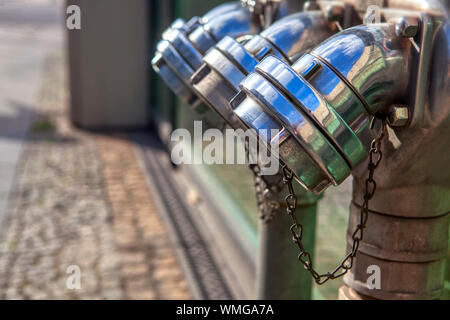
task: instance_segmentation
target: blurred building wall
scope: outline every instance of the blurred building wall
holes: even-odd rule
[[[68,30],[71,91],[71,118],[74,124],[84,128],[95,129],[145,127],[148,122],[149,78],[150,58],[150,26],[149,19],[150,1],[144,0],[67,0],[67,6],[74,4],[81,8],[81,30]]]

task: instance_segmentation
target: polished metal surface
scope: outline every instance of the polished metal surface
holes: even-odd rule
[[[345,82],[328,66],[310,54],[306,54],[292,65],[292,69],[305,78],[310,84],[328,103],[339,115],[358,137],[366,148],[367,148],[374,137],[369,125],[369,114],[361,100]]]
[[[286,97],[278,93],[275,87],[263,77],[256,73],[251,73],[241,84],[241,88],[244,92],[262,105],[265,112],[269,114],[274,120],[282,124],[294,137],[300,144],[309,156],[310,155],[325,172],[334,184],[339,184],[346,175],[349,174],[349,169],[345,161],[333,146],[318,129],[309,118],[300,113],[289,101]]]
[[[409,81],[407,48],[409,48],[408,40],[396,35],[394,24],[384,24],[375,26],[359,26],[348,29],[332,37],[310,53],[334,70],[336,74],[347,82],[359,96],[366,106],[370,114],[374,114],[385,107],[405,96]]]
[[[337,178],[332,173],[329,183],[338,184],[350,174],[350,170],[356,169],[367,158],[372,136],[369,127],[370,117],[385,109],[406,90],[409,74],[405,69],[408,64],[407,51],[411,46],[407,39],[396,36],[395,25],[388,23],[374,26],[360,26],[351,28],[335,35],[301,58],[291,67],[281,59],[274,57],[266,57],[255,69],[261,75],[274,85],[274,90],[269,92],[256,81],[251,82],[252,87],[246,88],[245,92],[251,92],[255,96],[263,96],[267,100],[282,96],[295,106],[286,110],[288,105],[280,100],[268,105],[270,115],[295,135],[304,123],[299,121],[298,115],[302,114],[311,120],[311,126],[306,127],[310,135],[307,146],[300,144],[307,150],[316,144],[322,147],[309,155],[316,160],[319,167],[330,169],[330,165],[325,164],[321,159],[333,153],[336,166],[350,169],[345,171],[347,175]],[[314,140],[315,132],[321,132],[324,140]],[[326,145],[332,146],[334,153],[327,151]],[[337,159],[344,159],[345,166],[339,163]],[[248,78],[255,79],[252,73]]]
[[[300,147],[293,148],[293,141],[285,138],[279,147],[281,160],[292,167],[296,174],[298,181],[317,194],[322,187],[328,186],[330,183],[339,184],[350,172],[348,165],[332,145],[314,125],[311,120],[299,113],[284,95],[280,94],[272,84],[257,73],[253,73],[240,84],[242,89],[247,98],[244,103],[235,109],[235,114],[242,120],[258,132],[266,133],[268,129],[278,128],[273,123],[279,123],[279,129],[284,128],[289,132]],[[270,148],[270,141],[272,137],[262,136]],[[288,152],[293,152],[292,157]]]
[[[350,167],[355,167],[368,156],[368,152],[356,135],[340,116],[327,102],[320,93],[301,76],[294,71],[288,65],[274,57],[267,57],[255,68],[256,72],[262,74],[288,97],[297,107],[295,112],[300,112],[311,119],[316,125],[324,129],[332,143],[348,163]]]
[[[239,89],[239,83],[256,67],[257,63],[267,56],[272,55],[291,63],[300,55],[310,50],[316,45],[334,33],[334,29],[328,22],[321,11],[313,11],[306,13],[298,13],[292,14],[274,23],[258,35],[254,35],[248,40],[240,42],[230,37],[226,37],[210,50],[203,59],[205,63],[192,79],[193,86],[198,94],[207,105],[217,112],[234,128],[242,126],[232,111],[229,102]]]
[[[179,98],[195,108],[200,102],[192,87],[190,80],[195,71],[203,65],[203,57],[207,50],[214,45],[225,36],[238,37],[243,35],[255,33],[260,29],[252,22],[252,18],[248,9],[244,8],[238,3],[232,2],[220,6],[212,10],[201,18],[194,17],[187,24],[181,19],[177,19],[163,34],[162,39],[157,46],[157,51],[152,61],[153,68]],[[206,111],[201,105],[196,111]]]
[[[443,289],[445,262],[448,252],[448,240],[450,201],[450,173],[447,168],[450,161],[448,142],[450,135],[450,30],[445,13],[435,11],[436,5],[426,6],[424,1],[405,1],[401,4],[396,1],[397,9],[381,8],[387,22],[375,25],[363,25],[347,29],[330,38],[289,66],[287,57],[278,55],[264,58],[241,84],[241,91],[233,101],[234,114],[248,126],[257,130],[264,128],[277,128],[279,132],[279,157],[296,174],[302,185],[316,192],[344,179],[333,174],[327,161],[334,157],[336,170],[344,168],[348,175],[351,168],[354,178],[354,189],[347,243],[351,246],[353,231],[356,227],[364,195],[367,176],[367,153],[374,133],[369,129],[370,118],[384,114],[391,128],[382,148],[384,156],[375,176],[378,191],[371,200],[368,224],[354,267],[345,278],[345,283],[364,297],[383,299],[435,299],[440,297]],[[381,270],[381,290],[371,290],[366,287],[368,265],[378,265]],[[333,152],[315,148],[316,144],[333,147]],[[406,11],[419,4],[419,12]],[[260,134],[269,147],[270,138]],[[301,127],[307,128],[308,135],[302,134]]]
[[[278,143],[278,147],[280,156],[283,160],[296,174],[301,184],[307,189],[317,193],[331,184],[331,179],[325,169],[321,168],[299,144],[297,140],[286,130],[279,124],[270,117],[267,113],[263,112],[263,108],[256,99],[241,92],[233,101],[236,105],[235,113],[249,129],[253,129],[255,134],[258,134],[260,139],[269,147],[271,143]],[[274,138],[267,134],[276,129],[280,133]]]
[[[260,33],[260,36],[280,51],[286,59],[292,63],[301,55],[317,45],[322,41],[334,33],[334,27],[328,23],[324,16],[323,12],[318,10],[293,14],[283,19],[276,22],[268,28]],[[255,52],[251,50],[253,39],[246,46],[250,52]]]
[[[437,299],[443,290],[444,264],[447,255],[450,203],[450,150],[447,145],[450,138],[450,30],[446,8],[439,1],[415,0],[401,0],[379,1],[381,24],[360,25],[369,2],[362,0],[337,1],[319,1],[307,6],[311,11],[293,14],[280,20],[257,35],[248,11],[235,8],[227,13],[223,11],[211,18],[194,19],[187,23],[178,19],[164,35],[154,60],[154,67],[166,80],[176,93],[192,104],[198,103],[198,96],[211,108],[218,112],[232,128],[249,128],[269,149],[277,143],[279,160],[290,168],[303,187],[315,193],[320,193],[331,185],[338,185],[352,173],[354,178],[353,198],[349,226],[349,246],[367,190],[368,151],[377,132],[377,122],[373,131],[370,127],[371,119],[378,117],[385,118],[390,127],[382,146],[383,159],[375,174],[377,192],[370,200],[370,215],[354,268],[345,277],[346,284],[360,296],[382,299]],[[374,264],[381,268],[382,288],[374,291],[367,288],[367,266]],[[270,136],[271,128],[279,132],[274,136]],[[346,29],[336,34],[338,29]]]
[[[379,298],[424,299],[437,299],[442,292],[445,273],[444,267],[448,252],[448,238],[450,203],[450,174],[448,167],[450,156],[448,145],[450,134],[450,117],[449,113],[450,99],[450,31],[447,20],[441,23],[433,19],[425,18],[429,22],[434,20],[436,24],[429,24],[426,30],[421,29],[417,39],[423,39],[423,34],[434,30],[431,37],[434,41],[432,46],[420,52],[431,56],[411,60],[412,75],[417,68],[425,71],[426,77],[420,78],[420,72],[412,78],[419,79],[418,86],[413,85],[409,96],[414,96],[424,89],[422,116],[424,121],[418,121],[406,127],[392,127],[401,144],[396,150],[387,140],[383,146],[385,157],[379,168],[377,179],[378,191],[371,203],[371,210],[383,214],[385,218],[366,236],[365,245],[360,249],[369,254],[361,256],[355,270],[344,280],[347,284],[359,292]],[[382,272],[394,275],[390,283],[382,284],[383,291],[368,293],[362,285],[364,266],[373,262],[373,256],[383,263]],[[353,202],[360,206],[363,189],[363,172],[355,172],[354,178]],[[376,238],[382,229],[391,231],[388,236]],[[409,283],[400,276],[403,272],[410,272]],[[425,60],[433,61],[426,69],[420,62]],[[380,248],[377,252],[369,249],[373,247]],[[379,216],[373,215],[375,221]],[[414,111],[409,104],[410,112]]]

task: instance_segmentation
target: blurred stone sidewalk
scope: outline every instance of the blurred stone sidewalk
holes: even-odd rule
[[[133,147],[124,134],[101,135],[84,132],[70,127],[67,116],[68,94],[62,54],[47,60],[43,76],[44,82],[34,120],[24,144],[16,172],[5,221],[0,232],[0,299],[188,299],[190,295],[169,241],[136,158]],[[76,265],[81,269],[81,290],[72,290],[67,287],[68,267]]]

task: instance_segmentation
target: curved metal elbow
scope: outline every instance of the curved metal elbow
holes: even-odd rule
[[[231,127],[240,127],[242,123],[234,116],[229,104],[230,99],[239,91],[239,84],[256,66],[263,58],[269,55],[275,55],[290,64],[300,55],[311,50],[315,46],[335,32],[321,11],[309,11],[290,15],[276,22],[259,34],[252,36],[248,42],[241,42],[230,37],[226,37],[210,50],[203,59],[204,64],[192,78],[192,84],[198,94],[206,104],[224,118]]]
[[[409,51],[411,45],[407,39],[396,36],[395,24],[380,24],[371,26],[360,26],[348,29],[332,37],[311,52],[311,55],[318,59],[321,64],[328,67],[356,93],[370,114],[374,114],[392,103],[401,101],[404,97],[410,80]]]
[[[234,38],[249,34],[253,34],[260,31],[259,26],[253,23],[252,15],[248,9],[240,6],[234,10],[233,10],[214,16],[214,19],[208,19],[201,24],[189,34],[189,38],[196,46],[202,54],[204,54],[219,41],[226,36]]]
[[[257,32],[258,26],[253,23],[251,15],[248,9],[244,8],[237,2],[231,2],[217,7],[206,14],[202,18],[194,17],[187,23],[181,19],[177,19],[163,34],[162,39],[157,45],[157,49],[152,62],[153,69],[160,75],[163,80],[178,97],[193,107],[197,106],[199,101],[190,84],[190,78],[194,73],[203,63],[202,57],[210,47],[213,46],[225,36],[229,35],[233,37],[238,37],[250,33]]]
[[[369,126],[370,118],[377,113],[383,111],[393,103],[403,101],[409,84],[410,72],[409,60],[411,44],[407,39],[397,36],[395,32],[395,24],[385,24],[361,26],[348,29],[335,35],[301,58],[291,67],[280,59],[272,56],[264,59],[240,85],[241,91],[232,102],[235,114],[249,127],[259,131],[269,125],[280,129],[279,150],[279,158],[292,169],[300,183],[313,192],[319,193],[332,184],[337,185],[344,181],[368,156],[371,138]]]
[[[273,45],[289,62],[293,63],[298,57],[316,46],[325,39],[331,36],[334,32],[334,26],[328,22],[321,11],[310,11],[290,15],[276,22],[247,43],[245,47],[251,52],[258,48],[258,44],[263,39]]]

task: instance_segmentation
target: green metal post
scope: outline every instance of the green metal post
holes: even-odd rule
[[[287,194],[287,187],[282,188],[281,192],[271,192],[263,182],[260,195],[262,203],[262,215],[273,215],[272,219],[266,222],[262,220],[259,225],[259,250],[258,255],[256,293],[258,299],[290,299],[309,300],[312,296],[312,278],[298,260],[299,251],[292,241],[292,236],[290,229],[292,222],[286,212],[285,198]],[[321,198],[303,189],[300,185],[296,183],[295,190],[298,200],[296,215],[298,220],[303,226],[303,242],[309,253],[314,253],[316,223],[317,201]]]

